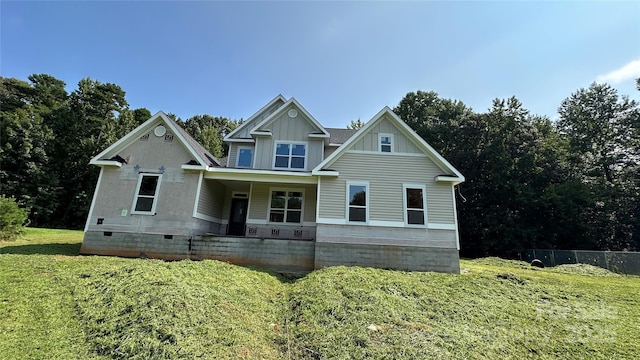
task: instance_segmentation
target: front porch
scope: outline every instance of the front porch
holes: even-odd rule
[[[193,217],[204,221],[205,226],[199,226],[196,233],[205,237],[223,236],[233,238],[271,239],[305,241],[314,241],[316,237],[316,222],[317,184],[311,182],[316,178],[310,177],[301,178],[296,176],[290,179],[280,178],[274,179],[270,177],[265,178],[257,177],[252,181],[214,178],[210,173],[201,178]]]

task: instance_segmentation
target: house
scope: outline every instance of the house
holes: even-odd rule
[[[242,265],[270,268],[281,271],[302,272],[333,265],[351,265],[426,271],[459,272],[459,245],[454,186],[464,181],[463,176],[386,106],[359,130],[325,128],[295,99],[278,95],[224,138],[230,147],[226,160],[215,158],[172,120],[160,112],[93,158],[90,163],[101,168],[85,229],[81,253],[169,259],[216,259]]]

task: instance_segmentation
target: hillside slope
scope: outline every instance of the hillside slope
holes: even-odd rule
[[[334,267],[317,271],[295,281],[274,274],[213,261],[166,262],[155,260],[76,256],[82,233],[32,230],[24,240],[0,245],[0,359],[45,358],[63,359],[120,358],[224,358],[285,359],[289,358],[458,359],[509,358],[634,358],[640,351],[637,336],[640,331],[640,278],[618,275],[587,267],[559,267],[551,269],[533,269],[523,263],[494,259],[462,261],[463,274],[413,273],[365,268]]]

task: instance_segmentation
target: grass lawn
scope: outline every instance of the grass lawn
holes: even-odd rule
[[[173,262],[78,255],[83,232],[59,230],[29,229],[21,239],[0,245],[0,359],[184,358],[323,359],[482,359],[486,358],[579,359],[634,359],[640,352],[640,277],[617,275],[601,269],[580,265],[541,269],[533,268],[524,263],[491,258],[460,262],[463,270],[461,275],[396,271],[350,267],[336,267],[319,270],[294,281],[269,272],[239,267],[216,261],[185,261]]]

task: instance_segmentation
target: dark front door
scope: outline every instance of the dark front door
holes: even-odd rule
[[[228,235],[236,235],[243,236],[245,233],[245,226],[247,214],[248,199],[237,199],[232,199],[230,219],[228,229]]]

